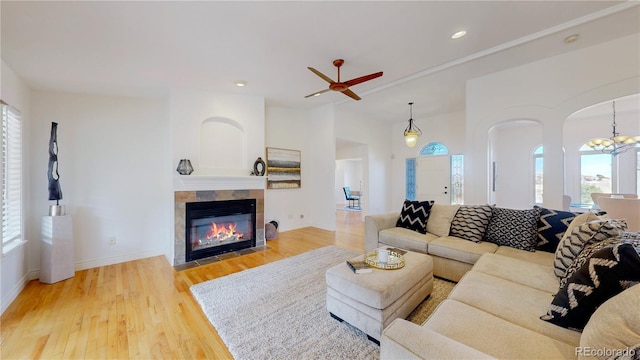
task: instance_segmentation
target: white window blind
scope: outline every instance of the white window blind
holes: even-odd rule
[[[10,106],[2,102],[2,216],[2,246],[5,251],[5,246],[13,242],[20,242],[22,239],[22,190],[22,137],[20,113]]]

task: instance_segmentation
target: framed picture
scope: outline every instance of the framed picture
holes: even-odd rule
[[[267,189],[293,189],[301,187],[301,153],[299,150],[279,149],[281,148],[266,147],[267,167]]]

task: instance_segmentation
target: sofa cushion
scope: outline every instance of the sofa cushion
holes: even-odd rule
[[[578,214],[572,212],[550,209],[542,207],[539,207],[541,212],[537,224],[537,239],[536,250],[544,251],[554,253],[561,239],[572,221]],[[539,206],[534,206],[535,208]]]
[[[544,335],[513,323],[508,320],[496,315],[488,313],[472,306],[454,300],[448,299],[443,301],[423,326],[424,327],[470,347],[499,359],[564,359],[575,358],[575,346]],[[446,356],[436,357],[437,358],[455,358],[455,356]],[[422,358],[419,353],[415,358]]]
[[[449,235],[476,242],[481,242],[492,215],[492,210],[490,205],[462,205],[457,211],[451,223]]]
[[[618,294],[627,288],[640,282],[640,256],[632,245],[624,243],[602,249],[597,252],[570,278],[565,286],[561,288],[552,301],[547,314],[540,318],[563,327],[581,330],[589,320],[596,308],[612,297]]]
[[[498,246],[492,243],[486,242],[475,243],[467,240],[452,236],[443,237],[437,238],[429,242],[428,249],[429,254],[470,264],[474,264],[484,253],[493,253],[497,250]]]
[[[424,234],[426,233],[426,226],[430,213],[434,201],[415,201],[405,200],[399,217],[396,223],[396,227],[400,227],[415,231]]]
[[[435,203],[433,204],[426,228],[427,232],[441,237],[444,236],[448,236],[450,231],[451,223],[457,211],[461,207],[458,205],[443,205]]]
[[[569,236],[564,237],[555,253],[554,270],[560,280],[566,273],[567,269],[580,253],[586,245],[604,240],[616,236],[627,229],[626,221],[619,219],[602,219],[584,223],[574,228]]]
[[[417,232],[403,228],[395,227],[382,230],[379,233],[379,243],[407,250],[414,251],[426,254],[428,243],[433,240],[439,238],[432,234],[421,234]]]
[[[514,324],[538,333],[574,346],[579,344],[580,333],[575,331],[560,327],[540,320],[540,315],[548,309],[548,305],[553,295],[549,292],[540,290],[495,276],[477,271],[472,270],[465,275],[450,294],[449,298],[479,309]]]
[[[584,348],[601,349],[626,349],[640,343],[640,311],[630,311],[630,309],[637,309],[640,296],[640,285],[635,285],[603,303],[593,314],[584,328],[580,341],[580,347]],[[579,354],[579,358],[587,358],[586,354]]]
[[[525,210],[508,209],[504,208],[494,207],[492,210],[492,215],[485,234],[485,240],[503,246],[508,246],[523,250],[534,251],[537,241],[537,224],[540,214],[540,209],[536,208]]]
[[[551,267],[537,264],[532,262],[524,261],[518,259],[496,254],[485,254],[477,261],[473,267],[473,271],[478,271],[495,276],[517,283],[553,294],[557,293],[558,287],[558,281]],[[528,255],[533,253],[526,252]]]
[[[554,254],[549,252],[539,251],[532,252],[513,248],[511,247],[501,246],[496,250],[495,254],[501,255],[525,261],[546,266],[552,269],[554,260]]]

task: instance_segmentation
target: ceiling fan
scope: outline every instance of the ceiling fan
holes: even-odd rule
[[[356,100],[361,100],[361,98],[348,88],[350,87],[375,78],[382,76],[383,72],[374,73],[353,79],[343,82],[340,81],[340,67],[344,64],[344,59],[337,59],[333,61],[333,65],[337,67],[338,71],[338,76],[337,81],[333,81],[333,80],[312,67],[308,67],[308,69],[329,83],[329,88],[315,92],[304,97],[306,98],[319,95],[330,90],[342,92],[344,94]]]

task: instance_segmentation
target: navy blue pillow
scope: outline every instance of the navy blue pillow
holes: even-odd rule
[[[415,201],[405,200],[402,209],[399,219],[397,220],[396,227],[400,227],[419,232],[419,233],[426,234],[426,226],[431,209],[435,201]]]
[[[533,208],[541,208],[540,216],[537,222],[537,241],[536,250],[555,253],[557,247],[572,220],[579,214],[567,211],[555,210],[537,206]]]

